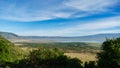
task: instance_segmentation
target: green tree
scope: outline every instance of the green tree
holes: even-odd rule
[[[116,38],[118,39],[107,39],[102,45],[102,49],[103,51],[99,53],[98,54],[98,60],[99,58],[98,62],[98,66],[101,68],[120,68],[120,38]]]
[[[0,36],[0,62],[14,62],[15,61],[23,58],[23,52],[24,54],[23,50],[16,46],[14,46],[14,44],[4,38]]]
[[[97,68],[96,63],[95,61],[88,61],[90,62],[85,62],[84,67],[85,68]]]
[[[35,50],[31,51],[30,54],[27,59],[23,60],[20,61],[16,68],[83,68],[81,64],[82,63],[79,59],[75,58],[71,58],[64,55],[64,53],[63,53],[58,49],[54,48],[56,49],[46,49],[42,48],[44,49]]]
[[[9,61],[10,59],[10,45],[12,45],[9,41],[0,36],[0,61]]]

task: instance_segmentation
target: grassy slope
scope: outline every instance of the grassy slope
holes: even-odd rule
[[[66,55],[73,58],[77,58],[84,62],[89,61],[96,61],[96,59],[97,61],[96,54],[90,53],[65,53],[65,55]]]

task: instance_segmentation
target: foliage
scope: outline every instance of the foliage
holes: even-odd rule
[[[102,52],[98,54],[98,60],[99,58],[98,62],[98,66],[101,68],[120,68],[120,38],[116,38],[118,39],[107,39],[102,45],[103,52],[102,50]]]
[[[0,64],[7,62],[14,62],[14,61],[22,59],[24,56],[23,57],[24,51],[23,50],[16,46],[14,46],[14,44],[0,36]]]
[[[52,47],[48,47],[48,44],[44,45],[47,46],[42,48],[31,50],[29,54],[25,55],[26,54],[20,47],[14,46],[14,44],[12,43],[0,36],[0,67],[7,68],[98,68],[98,67],[101,68],[120,68],[120,38],[114,39],[107,39],[102,45],[102,50],[99,54],[98,52],[98,58],[97,65],[95,61],[85,62],[84,67],[82,65],[82,64],[81,60],[80,60],[76,58],[71,58],[66,56],[63,52],[65,51],[61,50],[57,49],[59,48],[55,48],[55,46],[60,45],[62,46],[57,46],[65,49],[67,49],[67,46],[69,50],[70,49],[73,47],[73,49],[76,48],[80,49],[78,48],[83,47],[77,43],[75,44],[73,43],[68,45],[68,43],[66,43],[62,45],[62,43],[56,45],[55,43]],[[43,43],[42,46],[44,46]],[[84,50],[84,47],[83,48]]]
[[[75,58],[72,59],[66,56],[60,51],[57,49],[51,49],[53,50],[49,49],[40,49],[38,50],[34,50],[31,52],[30,53],[30,54],[27,59],[25,59],[21,61],[17,64],[18,67],[16,68],[82,68],[81,62],[82,63],[81,61]]]
[[[84,67],[85,68],[97,68],[96,63],[95,61],[88,61],[90,62],[85,62]]]

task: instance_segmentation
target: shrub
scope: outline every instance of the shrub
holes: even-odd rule
[[[98,54],[98,60],[99,58],[98,62],[98,66],[101,68],[120,68],[120,38],[116,38],[118,39],[107,39],[102,45],[102,49],[103,51],[99,53]]]
[[[63,53],[57,49],[40,49],[38,50],[34,50],[31,52],[30,53],[30,54],[27,59],[22,60],[16,65],[19,66],[15,68],[83,68],[82,67],[81,63],[83,63],[81,61],[75,58],[72,59],[64,55],[64,53]],[[26,62],[23,62],[24,61]],[[22,67],[21,66],[22,64]]]

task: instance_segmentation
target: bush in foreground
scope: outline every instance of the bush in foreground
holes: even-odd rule
[[[120,68],[120,38],[116,38],[118,39],[109,39],[105,41],[102,45],[102,49],[103,51],[102,52],[98,54],[98,60],[99,58],[98,63],[99,68]]]
[[[81,64],[82,63],[79,59],[73,58],[73,59],[68,57],[64,55],[65,54],[61,52],[57,49],[41,49],[37,50],[33,50],[31,53],[30,51],[30,54],[27,59],[26,59],[19,61],[19,63],[15,66],[18,66],[14,68],[83,68]]]

